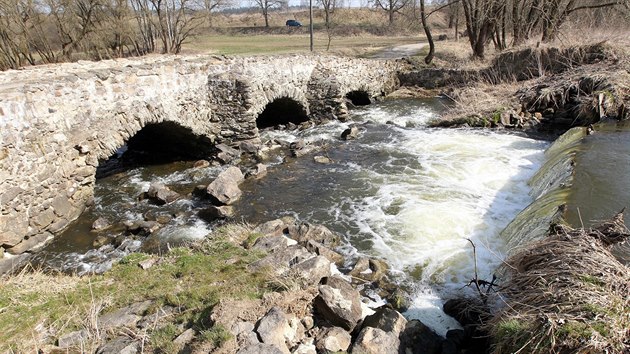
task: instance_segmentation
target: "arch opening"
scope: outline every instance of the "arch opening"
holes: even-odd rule
[[[304,122],[308,121],[308,116],[306,110],[300,103],[289,97],[281,97],[269,103],[256,119],[256,124],[259,129],[262,129],[292,123],[297,125]]]
[[[368,105],[372,103],[372,100],[370,96],[366,91],[360,90],[355,90],[357,91],[352,91],[346,94],[346,99],[347,99],[355,106],[363,106]]]
[[[108,159],[100,162],[97,169],[96,178],[102,178],[132,168],[145,165],[156,165],[179,161],[188,161],[206,159],[214,154],[214,144],[209,138],[194,134],[190,129],[173,122],[160,122],[146,125],[132,137]]]

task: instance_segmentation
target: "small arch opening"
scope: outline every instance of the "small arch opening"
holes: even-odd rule
[[[308,121],[308,116],[304,107],[298,102],[288,97],[281,97],[269,103],[258,117],[256,121],[256,125],[260,129],[282,125],[286,125],[290,123],[299,124]]]
[[[96,174],[97,179],[140,166],[164,164],[177,161],[190,161],[202,159],[206,159],[214,154],[214,144],[209,138],[194,134],[190,129],[173,122],[163,122],[146,125],[133,136],[108,159],[100,162]]]
[[[365,91],[361,90],[356,90],[358,91],[352,91],[346,94],[346,99],[347,99],[355,106],[363,106],[368,105],[372,103],[372,100],[369,94]]]

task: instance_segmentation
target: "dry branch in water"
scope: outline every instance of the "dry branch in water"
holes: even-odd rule
[[[630,269],[618,261],[610,252],[610,246],[627,240],[630,234],[623,221],[623,214],[619,213],[612,219],[590,229],[575,229],[565,226],[555,226],[548,237],[533,244],[510,257],[506,262],[515,268],[504,269],[509,275],[504,284],[506,288],[500,293],[507,301],[507,306],[493,318],[490,324],[490,331],[495,341],[493,353],[627,353],[630,348],[630,296]]]

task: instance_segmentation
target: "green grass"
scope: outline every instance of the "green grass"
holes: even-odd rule
[[[304,34],[297,34],[277,35],[264,34],[260,35],[202,35],[192,39],[190,43],[184,45],[184,52],[205,53],[223,55],[252,55],[298,53],[304,53],[309,52],[309,36]],[[417,43],[421,40],[416,37],[398,37],[353,36],[349,37],[332,37],[330,52],[354,55],[364,55],[381,49],[398,45]],[[318,53],[326,53],[327,39],[325,34],[319,33],[314,37],[314,51]]]
[[[527,345],[528,340],[531,334],[531,331],[529,325],[517,319],[511,319],[509,320],[500,322],[497,326],[494,341],[508,347],[514,350],[518,350]]]
[[[223,239],[216,239],[192,248],[177,248],[161,258],[157,264],[146,270],[139,268],[138,262],[147,258],[156,256],[138,253],[128,255],[108,272],[100,276],[78,277],[38,272],[27,272],[7,279],[0,283],[0,352],[9,349],[20,352],[32,352],[37,344],[32,340],[37,334],[38,325],[61,334],[80,329],[90,329],[98,316],[138,301],[153,300],[152,310],[164,305],[176,306],[180,311],[173,321],[200,331],[212,328],[208,322],[208,314],[220,298],[259,298],[266,290],[267,277],[263,274],[252,274],[245,269],[248,264],[260,258],[260,254],[246,250]],[[172,333],[165,328],[151,337],[163,343]]]
[[[201,336],[203,340],[211,343],[216,347],[219,347],[230,339],[232,338],[232,334],[220,324],[218,324],[208,329],[201,332]]]

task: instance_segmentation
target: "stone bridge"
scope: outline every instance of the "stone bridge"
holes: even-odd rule
[[[163,133],[157,139],[185,141],[197,151],[204,152],[217,143],[232,143],[258,137],[258,128],[303,120],[344,119],[347,114],[346,97],[361,100],[386,95],[398,86],[397,62],[344,58],[329,56],[292,55],[272,57],[230,58],[211,56],[183,57],[156,57],[42,66],[0,73],[0,258],[4,252],[18,254],[34,249],[52,237],[80,215],[92,199],[97,166],[142,131],[152,130]]]

